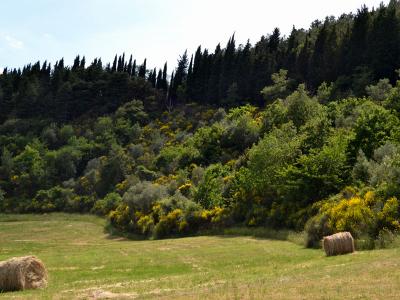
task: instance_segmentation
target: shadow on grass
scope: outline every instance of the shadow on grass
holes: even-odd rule
[[[278,230],[266,227],[232,227],[230,228],[225,228],[212,230],[201,232],[197,235],[210,236],[215,236],[223,238],[242,237],[251,237],[256,239],[271,240],[284,241],[288,241],[299,245],[304,246],[304,239],[305,235],[304,232],[297,232],[289,230],[281,229],[283,230]]]
[[[222,238],[243,237],[251,237],[257,239],[284,241],[288,241],[299,245],[304,246],[304,240],[305,234],[302,232],[296,232],[288,230],[276,230],[265,227],[257,227],[253,228],[247,227],[232,227],[226,228],[204,230],[191,234],[179,235],[170,235],[163,238],[159,238],[156,240],[167,239],[175,239],[206,236]],[[124,232],[117,229],[108,223],[104,228],[104,231],[107,235],[107,239],[119,241],[146,241],[155,240],[155,238],[141,235]]]
[[[121,241],[145,241],[150,240],[144,236],[127,232],[121,231],[114,227],[113,227],[108,221],[104,227],[104,233],[107,234],[106,239],[110,240]]]

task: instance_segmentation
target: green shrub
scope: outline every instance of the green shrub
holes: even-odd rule
[[[202,205],[202,207],[207,209],[218,206],[223,206],[227,205],[223,193],[225,183],[224,182],[224,178],[230,174],[228,168],[220,164],[216,164],[208,167],[205,171],[203,179],[200,182],[195,193],[194,198],[195,201]]]
[[[321,247],[321,241],[322,237],[326,236],[331,235],[333,231],[329,224],[328,218],[329,217],[323,214],[321,214],[311,218],[306,224],[305,227],[306,236],[305,239],[305,246],[311,248]]]
[[[224,130],[221,140],[221,146],[227,148],[231,148],[238,151],[243,151],[254,144],[258,139],[261,126],[253,116],[255,108],[248,106],[239,108],[233,109],[228,116],[229,121],[227,126]]]
[[[113,192],[108,194],[102,199],[97,201],[96,202],[93,207],[92,211],[97,214],[105,216],[109,214],[111,210],[115,210],[118,205],[122,203],[122,197],[117,193]]]
[[[63,188],[59,186],[56,186],[48,190],[42,190],[38,191],[36,195],[27,209],[29,211],[42,213],[43,212],[48,212],[61,211],[65,210],[68,206],[68,204],[72,199],[74,195],[72,190]]]
[[[69,200],[67,204],[66,211],[83,213],[87,213],[91,211],[96,201],[95,197],[93,196],[89,196],[85,195],[85,196],[78,195]]]
[[[163,216],[162,215],[159,221],[154,227],[153,236],[156,238],[164,238],[168,236],[175,235],[179,233],[184,232],[187,227],[184,218],[183,211],[180,209],[176,209]]]
[[[123,202],[132,209],[138,210],[138,211],[146,213],[150,212],[152,207],[155,202],[164,198],[168,196],[167,192],[166,187],[162,186],[163,185],[155,184],[150,182],[144,181],[145,182],[140,182],[129,188],[127,192],[123,196]]]
[[[152,181],[156,179],[157,177],[157,173],[148,169],[144,166],[142,165],[140,165],[136,167],[136,172],[138,177],[142,180],[148,181]]]
[[[340,194],[326,201],[322,201],[313,205],[318,209],[318,214],[311,218],[307,223],[305,228],[307,235],[306,245],[310,247],[317,246],[324,235],[345,231],[351,232],[354,238],[359,240],[360,247],[365,248],[370,248],[374,240],[382,244],[379,240],[385,240],[388,231],[392,233],[398,232],[400,229],[399,219],[400,215],[399,209],[400,205],[396,198],[391,198],[383,202],[377,197],[373,191],[369,191],[364,194],[358,193],[354,190],[347,188]]]

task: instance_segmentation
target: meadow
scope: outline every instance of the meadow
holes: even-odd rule
[[[104,232],[104,219],[87,215],[47,214],[43,215],[0,215],[0,261],[16,256],[37,255],[46,265],[49,272],[49,286],[45,289],[0,294],[0,299],[146,299],[154,298],[165,299],[342,299],[396,299],[400,289],[400,252],[398,247],[371,251],[362,251],[349,255],[327,258],[321,249],[307,249],[302,246],[298,235],[287,233],[270,238],[260,230],[254,232],[257,237],[252,236],[252,231],[227,231],[225,235],[213,235],[160,240],[132,240],[111,236]]]

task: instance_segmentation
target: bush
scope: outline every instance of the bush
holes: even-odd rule
[[[355,181],[361,184],[366,184],[375,188],[381,194],[385,197],[400,196],[400,189],[398,183],[400,179],[400,154],[399,147],[391,142],[386,142],[384,145],[375,150],[371,159],[367,158],[361,150],[357,156],[357,160],[353,168],[352,174]]]
[[[180,168],[184,168],[190,165],[191,163],[195,163],[199,161],[200,155],[199,150],[195,148],[191,145],[173,145],[175,146],[164,147],[161,151],[156,160],[156,166],[165,174],[171,173],[175,171]]]
[[[132,209],[134,209],[145,213],[149,213],[152,207],[155,202],[164,198],[168,196],[167,192],[166,187],[162,186],[163,185],[154,184],[150,182],[144,181],[145,182],[140,182],[128,189],[123,196],[123,202]]]
[[[113,192],[108,194],[102,199],[97,201],[93,207],[92,211],[97,214],[105,216],[109,214],[110,212],[111,211],[116,209],[118,205],[122,203],[122,197],[117,193]]]
[[[136,169],[137,176],[142,180],[148,181],[152,181],[156,179],[157,177],[157,173],[148,169],[144,166],[142,165],[138,165]]]
[[[313,217],[306,223],[305,228],[306,235],[305,240],[305,246],[309,248],[316,248],[321,246],[321,239],[325,236],[331,235],[333,231],[329,224],[328,218],[326,215],[322,214],[323,215],[318,215]]]
[[[70,199],[67,204],[66,211],[83,213],[87,213],[92,210],[93,207],[96,201],[96,199],[92,196],[85,196],[77,195]]]
[[[47,212],[63,211],[67,208],[69,203],[73,197],[73,192],[71,189],[67,189],[57,186],[47,190],[39,190],[36,195],[32,201],[31,205],[27,209],[28,211],[40,213]]]
[[[60,128],[58,133],[60,142],[63,144],[67,144],[70,138],[74,136],[74,128],[70,125],[65,125],[61,128]]]
[[[224,131],[221,141],[221,146],[227,148],[231,148],[235,150],[242,151],[253,145],[258,140],[259,136],[260,128],[260,124],[255,120],[253,115],[255,109],[250,106],[244,106],[244,107],[233,109],[228,116],[229,121],[227,126]]]
[[[202,205],[202,207],[208,209],[217,206],[224,206],[227,204],[223,196],[224,184],[224,178],[230,174],[228,168],[220,164],[216,164],[208,167],[205,171],[203,179],[200,182],[195,193],[194,198],[195,201]]]
[[[123,105],[119,107],[115,114],[116,118],[124,118],[128,120],[133,124],[137,122],[142,125],[148,120],[148,114],[145,112],[143,102],[139,100],[135,100],[128,102]]]
[[[179,233],[184,232],[187,227],[186,223],[184,219],[183,212],[181,209],[176,209],[165,215],[161,216],[159,222],[155,225],[153,234],[154,238],[163,238],[171,235],[175,235]]]
[[[380,235],[387,231],[396,232],[400,230],[399,216],[400,218],[399,201],[395,198],[391,198],[385,201],[380,200],[371,190],[362,195],[349,187],[340,194],[325,201],[317,202],[314,206],[319,212],[308,221],[305,228],[307,235],[306,245],[309,247],[316,247],[323,236],[338,232],[347,231],[351,232],[354,238],[363,240],[368,242],[360,242],[365,246],[364,243],[370,244],[370,241],[381,239]]]

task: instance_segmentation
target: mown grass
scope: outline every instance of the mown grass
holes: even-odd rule
[[[104,220],[93,216],[57,214],[43,215],[0,215],[0,261],[11,257],[32,254],[43,260],[49,270],[50,278],[48,289],[0,294],[0,299],[92,299],[108,297],[119,299],[148,299],[152,298],[173,299],[375,299],[397,299],[400,291],[400,252],[398,248],[360,252],[350,255],[326,258],[322,250],[305,248],[299,244],[285,240],[299,241],[299,236],[289,232],[281,233],[259,230],[253,232],[243,229],[226,230],[225,235],[195,237],[149,241],[136,241],[109,237],[103,230]],[[269,236],[278,237],[280,240],[271,240]]]

